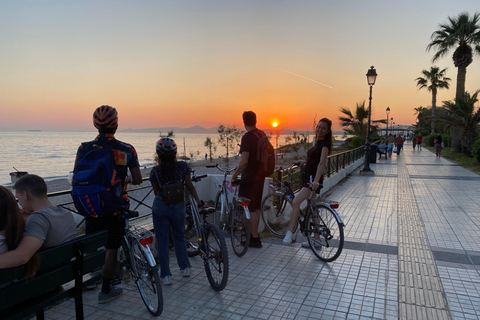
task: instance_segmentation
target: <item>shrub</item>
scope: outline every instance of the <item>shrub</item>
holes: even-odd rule
[[[442,141],[444,142],[444,146],[447,147],[451,147],[451,135],[449,134],[444,134],[446,135],[442,135]]]
[[[427,146],[434,146],[434,140],[436,136],[439,136],[436,134],[430,134],[426,136],[424,136],[423,140]]]
[[[354,148],[360,147],[360,146],[364,145],[364,142],[362,138],[358,137],[352,137],[350,141],[350,145]]]
[[[477,139],[474,143],[472,149],[472,154],[475,159],[480,163],[480,139]]]

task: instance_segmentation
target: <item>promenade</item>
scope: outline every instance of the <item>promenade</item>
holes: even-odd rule
[[[171,254],[172,286],[163,286],[164,310],[159,319],[413,319],[480,319],[480,176],[446,160],[425,149],[412,151],[412,145],[407,143],[400,157],[394,154],[391,160],[383,158],[370,166],[375,172],[375,176],[360,176],[358,170],[341,182],[328,193],[328,198],[340,202],[339,212],[345,223],[346,245],[338,260],[327,264],[317,259],[309,249],[302,248],[299,242],[286,247],[280,239],[264,237],[262,249],[251,248],[244,257],[239,258],[233,253],[229,242],[230,273],[228,285],[222,292],[215,292],[209,285],[200,256],[191,258],[192,276],[184,279],[177,268],[173,250]],[[123,296],[110,304],[98,305],[97,298],[100,288],[84,292],[84,307],[86,319],[151,319],[134,284],[130,282],[119,285],[125,290]],[[46,311],[46,319],[74,319],[74,301],[70,299]]]

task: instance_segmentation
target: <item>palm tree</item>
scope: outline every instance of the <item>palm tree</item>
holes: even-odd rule
[[[365,106],[365,102],[360,104],[358,103],[356,104],[355,115],[353,115],[351,111],[345,108],[340,109],[344,116],[339,117],[341,124],[346,135],[353,135],[361,138],[362,144],[366,142],[368,119],[368,110]],[[378,131],[378,125],[372,125],[370,129],[370,134],[374,133]],[[373,120],[372,123],[386,123],[386,120],[382,119],[383,120]]]
[[[456,17],[448,17],[448,22],[444,24],[439,24],[439,30],[435,31],[431,36],[432,42],[427,46],[427,50],[436,49],[432,62],[446,55],[451,49],[456,48],[452,56],[454,64],[458,69],[457,74],[457,83],[455,99],[458,100],[462,99],[465,93],[466,68],[473,62],[473,53],[480,54],[480,13],[475,13],[471,19],[467,12],[463,12]],[[452,131],[452,143],[451,150],[457,152],[461,150],[460,141],[461,129],[454,127]]]
[[[420,89],[426,88],[432,93],[431,126],[431,133],[434,133],[436,129],[435,125],[436,107],[437,90],[441,88],[449,89],[449,82],[451,79],[445,76],[447,68],[440,71],[438,67],[431,67],[430,70],[422,70],[423,77],[419,77],[415,79],[417,83],[417,87]]]
[[[419,107],[414,109],[415,112],[414,115],[417,115],[417,123],[416,128],[419,129],[428,129],[428,123],[427,119],[431,117],[431,109],[421,106]]]
[[[467,91],[462,99],[456,99],[455,102],[449,101],[444,101],[443,111],[440,117],[440,119],[450,125],[462,128],[461,143],[462,151],[467,154],[471,154],[473,144],[477,137],[476,127],[480,122],[480,109],[475,110],[475,105],[478,101],[478,96],[480,89],[471,95]]]

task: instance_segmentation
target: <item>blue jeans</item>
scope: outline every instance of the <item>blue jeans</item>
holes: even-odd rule
[[[152,214],[156,241],[156,245],[161,272],[159,277],[163,278],[168,275],[171,275],[169,264],[169,232],[172,232],[174,246],[177,260],[180,270],[191,267],[186,249],[185,228],[185,219],[186,215],[184,202],[173,205],[167,206],[164,204],[160,195],[155,196],[152,208]]]

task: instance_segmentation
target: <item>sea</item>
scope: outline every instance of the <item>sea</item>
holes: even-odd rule
[[[34,131],[18,131],[14,132],[0,132],[0,146],[1,150],[0,163],[0,185],[11,185],[11,172],[22,171],[41,176],[46,180],[50,180],[68,177],[70,171],[72,171],[77,150],[81,142],[93,140],[96,136],[96,132],[56,132]],[[205,160],[205,155],[208,151],[204,144],[208,136],[217,145],[213,157],[225,156],[226,149],[218,144],[218,134],[190,134],[175,133],[174,139],[178,146],[178,154],[187,156],[193,161]],[[120,140],[132,144],[137,151],[139,162],[142,167],[152,167],[155,150],[155,144],[159,137],[159,133],[127,132],[118,131],[114,136]],[[278,146],[285,144],[286,135],[278,135]],[[236,155],[229,150],[229,156]],[[276,144],[274,136],[271,144]]]

